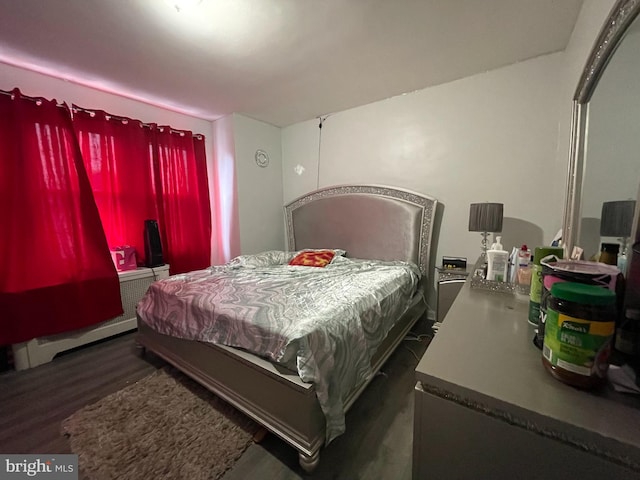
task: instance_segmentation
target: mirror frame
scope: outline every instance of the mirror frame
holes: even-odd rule
[[[588,58],[578,83],[573,99],[568,170],[566,192],[566,196],[562,230],[565,258],[570,258],[580,233],[582,189],[587,137],[589,102],[604,71],[628,29],[640,12],[640,0],[618,0],[613,7],[597,38]]]

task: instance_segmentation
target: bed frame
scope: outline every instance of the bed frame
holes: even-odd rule
[[[319,464],[319,453],[325,438],[325,420],[316,397],[314,386],[301,380],[296,373],[244,351],[224,346],[176,338],[157,333],[138,319],[138,343],[153,352],[240,410],[298,450],[300,466],[309,473]],[[423,274],[423,290],[430,270],[431,236],[437,201],[431,197],[389,187],[364,185],[344,185],[318,190],[303,196],[284,207],[287,231],[288,249],[292,251],[307,248],[338,248],[346,250],[348,256],[356,258],[391,260],[411,260],[419,266]],[[373,371],[377,372],[416,322],[426,312],[426,303],[422,296],[416,296],[415,300],[389,333],[372,360]],[[350,396],[346,403],[347,411],[365,388],[365,384]]]

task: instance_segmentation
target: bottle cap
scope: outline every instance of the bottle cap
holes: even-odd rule
[[[609,305],[615,303],[616,297],[614,292],[604,287],[579,283],[569,282],[556,282],[551,288],[551,295],[556,298],[581,304],[596,305]]]

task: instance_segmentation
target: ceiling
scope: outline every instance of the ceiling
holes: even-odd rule
[[[164,0],[0,0],[0,62],[23,67],[210,120],[236,112],[280,127],[453,80],[564,49],[570,36],[583,0],[202,0],[191,9],[176,10]],[[2,90],[15,87],[0,84]]]

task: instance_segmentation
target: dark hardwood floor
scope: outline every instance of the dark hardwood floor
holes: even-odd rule
[[[79,409],[100,399],[144,377],[164,365],[163,361],[151,356],[142,358],[135,345],[133,332],[57,356],[51,363],[20,372],[12,371],[0,373],[0,453],[71,453],[67,439],[60,432],[61,421]]]
[[[225,475],[225,480],[248,479],[348,478],[353,479],[411,479],[414,371],[419,359],[427,348],[429,338],[423,338],[419,341],[404,340],[347,415],[347,432],[321,451],[319,468],[311,475],[304,475],[298,465],[297,452],[273,435],[268,435],[262,443],[251,445],[233,469]],[[77,410],[146,376],[167,363],[149,352],[142,357],[135,345],[135,333],[129,333],[61,355],[48,364],[21,372],[9,371],[0,374],[0,453],[71,453],[68,441],[61,433],[61,422]],[[428,322],[419,322],[415,333],[429,333],[431,328]]]

